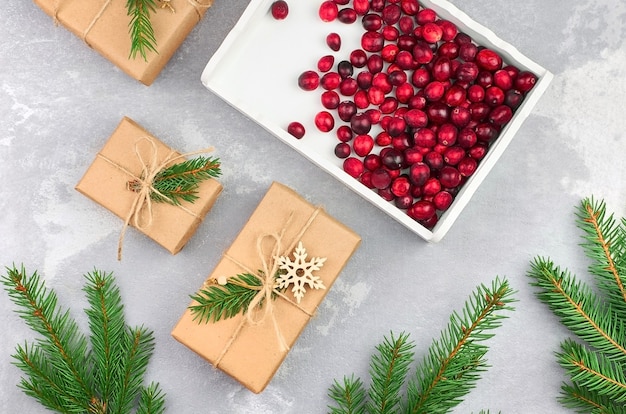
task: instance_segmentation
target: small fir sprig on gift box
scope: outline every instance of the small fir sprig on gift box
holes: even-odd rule
[[[143,386],[143,378],[154,348],[153,333],[144,327],[131,327],[126,324],[120,292],[112,275],[95,270],[85,276],[87,281],[84,287],[89,306],[85,311],[88,318],[90,333],[88,337],[81,333],[77,324],[68,311],[59,307],[56,293],[46,288],[44,282],[36,272],[29,276],[23,267],[7,268],[7,273],[0,280],[12,301],[18,306],[17,314],[41,337],[32,342],[18,345],[13,356],[15,365],[25,374],[18,386],[28,395],[34,398],[50,410],[62,413],[77,413],[100,414],[116,413],[159,414],[165,411],[165,397],[158,384],[153,382],[147,386]]]
[[[467,301],[461,313],[453,312],[449,323],[438,340],[434,340],[427,353],[408,382],[409,371],[414,358],[414,345],[406,332],[396,336],[392,333],[376,348],[377,353],[372,356],[369,372],[371,379],[368,389],[360,378],[344,377],[341,382],[336,380],[327,393],[336,405],[329,407],[331,414],[378,414],[405,413],[409,414],[446,413],[458,405],[476,384],[482,373],[488,366],[485,358],[488,348],[484,341],[492,337],[492,331],[501,325],[502,319],[506,317],[501,311],[512,311],[513,293],[506,279],[496,278],[489,287],[479,285]]]
[[[151,21],[151,14],[155,13],[157,8],[157,2],[160,3],[160,8],[169,8],[173,13],[174,10],[170,3],[171,0],[127,0],[126,6],[128,16],[132,17],[129,23],[129,32],[131,40],[130,58],[135,59],[138,53],[147,62],[147,53],[151,51],[158,54],[156,39]]]
[[[219,158],[199,156],[198,157],[174,164],[159,171],[156,175],[151,184],[152,189],[150,196],[153,201],[160,202],[166,202],[175,205],[180,205],[182,201],[192,203],[198,198],[197,193],[199,184],[203,181],[212,178],[216,178],[221,175],[220,162]],[[140,180],[133,180],[128,182],[128,188],[132,191],[141,191],[143,184]]]
[[[579,280],[567,270],[556,265],[549,257],[535,257],[528,273],[532,280],[531,284],[538,288],[537,297],[544,302],[568,329],[577,336],[579,340],[567,339],[563,341],[557,355],[558,362],[567,372],[571,383],[563,383],[559,402],[579,413],[626,413],[626,329],[624,325],[626,318],[626,219],[617,220],[613,214],[607,213],[605,202],[587,198],[581,202],[576,212],[576,223],[583,233],[581,245],[584,253],[591,261],[588,270],[596,282],[595,289]]]

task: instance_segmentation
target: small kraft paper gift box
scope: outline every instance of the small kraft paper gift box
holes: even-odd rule
[[[254,393],[259,393],[265,389],[341,271],[360,244],[360,236],[330,216],[320,207],[313,206],[291,189],[275,181],[232,244],[226,251],[177,324],[173,329],[172,336],[216,367],[233,377]],[[239,303],[236,307],[227,304]]]
[[[129,25],[131,18],[128,14],[125,0],[34,0],[35,4],[54,19],[54,21],[68,29],[87,44],[130,76],[147,85],[151,84],[187,36],[204,15],[206,11],[212,4],[214,0],[169,0],[157,3],[168,7],[157,7],[155,11],[150,13],[150,21],[153,29],[157,53],[148,51],[145,61],[139,54],[134,58],[130,58],[131,44]]]
[[[180,162],[188,161],[185,157],[211,152],[212,147],[191,153],[181,154],[168,147],[131,119],[124,117],[76,186],[76,190],[109,210],[125,221],[118,246],[118,259],[121,259],[121,246],[126,228],[131,225],[155,241],[173,254],[178,253],[192,236],[203,219],[214,204],[222,190],[222,186],[215,178],[205,178],[196,184],[192,202],[182,201],[173,203],[159,192],[157,198],[152,191],[155,184],[144,182],[148,177],[158,179],[158,174],[173,165],[180,166]],[[200,159],[212,162],[212,167],[217,167],[215,176],[219,175],[219,160],[205,157]]]

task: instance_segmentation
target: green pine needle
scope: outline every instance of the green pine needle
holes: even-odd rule
[[[408,334],[402,332],[397,339],[392,332],[389,338],[385,338],[383,343],[376,347],[378,353],[372,357],[370,365],[371,387],[368,395],[370,400],[368,407],[368,411],[383,414],[389,414],[397,412],[401,401],[400,391],[402,386],[405,382],[409,367],[413,359],[414,354],[413,350],[414,346],[413,342],[408,340]]]
[[[331,414],[366,414],[366,391],[362,381],[353,375],[350,377],[344,377],[343,383],[339,383],[336,379],[332,387],[329,390],[328,396],[334,400],[337,405],[336,407],[329,407]]]
[[[153,334],[144,328],[132,328],[126,325],[119,289],[115,285],[113,276],[96,270],[86,276],[87,283],[84,288],[89,305],[86,311],[90,329],[89,342],[86,336],[79,332],[77,324],[67,311],[59,309],[55,292],[46,288],[44,283],[36,272],[29,276],[22,265],[21,269],[7,267],[7,274],[0,279],[11,300],[18,306],[16,313],[41,337],[33,342],[17,346],[13,356],[15,364],[24,374],[18,386],[28,395],[39,401],[44,407],[60,413],[119,414],[129,414],[144,392],[143,377],[154,348]],[[153,409],[144,412],[161,413],[164,405],[163,395],[157,388],[151,387],[145,400]]]
[[[414,356],[413,343],[408,341],[408,335],[403,333],[396,338],[392,333],[376,348],[378,353],[373,356],[370,366],[371,386],[366,396],[360,379],[344,378],[343,385],[336,381],[327,394],[337,405],[330,408],[332,414],[352,414],[413,413],[417,414],[434,413],[446,413],[459,404],[464,396],[473,388],[480,377],[481,372],[488,369],[484,357],[488,348],[483,342],[493,336],[493,330],[500,326],[505,316],[500,312],[512,310],[513,292],[505,279],[496,278],[490,287],[480,285],[466,302],[461,314],[455,312],[451,316],[449,325],[438,340],[433,341],[424,360],[418,365],[414,378],[407,383],[406,379],[409,368]],[[406,384],[406,396],[402,396],[401,391]],[[358,401],[354,396],[359,395]]]
[[[557,354],[558,361],[568,374],[571,382],[563,385],[559,400],[563,405],[580,413],[626,413],[626,330],[624,323],[626,316],[626,291],[624,287],[624,276],[626,272],[626,220],[622,219],[618,222],[612,215],[607,213],[605,203],[588,198],[581,201],[576,213],[576,223],[583,233],[581,245],[584,253],[591,261],[589,272],[594,276],[597,283],[597,293],[590,287],[546,258],[538,257],[531,263],[528,274],[532,280],[530,284],[538,288],[536,295],[560,320],[562,324],[580,338],[582,343],[568,339],[562,342],[561,349]]]
[[[198,198],[197,192],[200,182],[220,176],[221,172],[219,158],[214,158],[201,156],[175,164],[164,169],[157,174],[153,182],[153,188],[159,192],[151,192],[151,198],[158,202],[167,202],[171,204],[178,205],[183,201],[192,203]]]
[[[246,312],[250,303],[258,293],[258,290],[249,289],[236,283],[237,282],[247,285],[261,287],[261,281],[253,275],[246,273],[235,276],[231,279],[234,283],[228,283],[222,286],[217,284],[206,286],[190,298],[199,304],[188,307],[193,315],[193,320],[197,320],[200,323],[216,322],[222,319],[232,318],[238,314]]]
[[[135,59],[138,53],[146,62],[148,50],[158,54],[155,35],[150,18],[150,13],[156,12],[156,4],[155,0],[127,0],[126,6],[128,16],[132,17],[129,23],[129,30],[131,41],[130,58]]]
[[[164,395],[160,389],[158,383],[151,383],[148,387],[142,389],[141,396],[138,405],[137,414],[160,414],[165,412],[165,400]]]

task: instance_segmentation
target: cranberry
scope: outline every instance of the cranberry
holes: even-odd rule
[[[443,32],[442,35],[442,40],[448,42],[454,40],[458,33],[458,30],[455,24],[447,20],[440,20],[436,23],[441,27]]]
[[[358,89],[358,84],[354,78],[345,78],[340,82],[339,87],[339,92],[345,96],[351,96],[355,94]]]
[[[392,139],[390,135],[385,131],[381,131],[376,137],[375,141],[378,146],[382,147],[386,147],[390,145],[391,145]]]
[[[414,164],[423,160],[423,156],[419,149],[419,148],[412,147],[404,150],[403,155],[404,153],[404,159],[407,166],[413,165]]]
[[[383,101],[380,105],[379,107],[380,111],[384,114],[390,114],[394,112],[397,108],[398,104],[397,100],[392,97],[385,97]]]
[[[408,209],[413,203],[414,199],[411,195],[407,195],[403,196],[397,197],[394,199],[394,203],[397,208],[404,210]]]
[[[358,109],[364,109],[368,107],[370,103],[369,104],[369,99],[365,90],[361,89],[358,89],[354,96],[354,102]]]
[[[495,52],[486,48],[481,50],[477,53],[475,58],[476,62],[480,68],[485,70],[494,72],[502,67],[502,58]]]
[[[477,84],[481,86],[486,89],[487,88],[493,85],[493,76],[491,72],[482,70],[484,71],[479,72],[478,76],[476,79]]]
[[[524,96],[521,92],[515,89],[511,89],[506,92],[505,97],[504,104],[508,105],[512,109],[514,110],[518,108],[521,104],[523,102]]]
[[[412,51],[413,57],[417,63],[422,64],[427,64],[431,62],[434,56],[433,52],[429,45],[425,43],[420,41],[415,44]]]
[[[356,114],[357,108],[354,102],[348,101],[341,101],[337,109],[337,112],[340,119],[345,122],[349,122],[352,117]]]
[[[475,84],[474,84],[470,86],[469,87],[467,91],[467,97],[469,101],[474,102],[482,102],[484,99],[485,95],[485,91],[483,87],[479,85]]]
[[[368,57],[368,59],[367,66],[369,71],[373,74],[379,73],[383,69],[384,63],[384,62],[381,56],[377,54],[373,54]]]
[[[449,41],[444,43],[438,48],[438,52],[439,56],[445,57],[449,59],[453,60],[457,58],[459,54],[459,47],[456,43]]]
[[[468,177],[472,175],[476,171],[478,163],[477,160],[469,156],[467,156],[460,160],[457,167],[460,173],[464,177]]]
[[[352,146],[356,154],[362,157],[364,157],[370,153],[373,148],[374,144],[374,140],[371,136],[366,134],[361,134],[363,135],[358,135],[354,138]]]
[[[354,9],[350,8],[344,8],[338,11],[337,19],[341,22],[345,24],[350,24],[354,23],[357,19],[357,14]]]
[[[393,63],[399,51],[399,47],[395,44],[388,44],[384,46],[383,47],[381,51],[381,56],[384,61],[388,63]]]
[[[432,44],[436,43],[441,40],[443,35],[443,31],[441,27],[435,23],[431,22],[424,24],[422,32],[422,38],[428,43]]]
[[[321,96],[321,102],[323,106],[327,109],[335,109],[339,106],[340,98],[337,92],[330,90],[326,90],[328,91],[323,92]]]
[[[365,111],[365,113],[370,120],[371,124],[378,124],[380,121],[382,115],[380,111],[380,110],[372,108],[369,109]]]
[[[324,90],[332,90],[337,89],[341,81],[341,76],[336,72],[327,72],[322,76],[320,80],[320,84]]]
[[[505,105],[500,105],[494,108],[493,108],[488,117],[489,121],[498,126],[504,125],[510,121],[513,115],[513,111],[509,106]]]
[[[358,179],[361,183],[367,187],[367,188],[374,189],[374,187],[371,182],[371,175],[372,175],[371,171],[364,171]]]
[[[320,83],[320,78],[318,73],[314,71],[311,70],[303,72],[298,79],[298,84],[300,88],[307,91],[311,91],[317,89]]]
[[[375,154],[369,154],[363,159],[364,167],[368,170],[373,171],[381,167],[382,163],[379,155]]]
[[[303,125],[299,122],[295,121],[290,123],[289,124],[287,130],[288,133],[292,135],[298,139],[302,138],[305,134],[305,129]]]
[[[378,12],[381,12],[383,9],[385,5],[386,0],[371,0],[370,2],[370,6],[371,10]]]
[[[470,43],[464,43],[459,46],[459,50],[458,57],[466,62],[473,62],[478,52],[478,48],[474,43],[468,42]]]
[[[401,7],[396,4],[391,3],[384,7],[382,11],[382,18],[385,23],[390,26],[395,25],[399,20],[402,14]]]
[[[427,102],[422,90],[420,90],[410,99],[408,103],[408,107],[412,109],[420,109],[422,110],[426,108],[426,106]]]
[[[478,143],[472,147],[468,150],[468,155],[474,159],[478,161],[482,159],[486,154],[488,149],[487,145],[483,143]]]
[[[445,188],[454,188],[458,186],[462,181],[462,177],[459,171],[455,168],[451,166],[445,166],[440,170],[439,179],[441,185]]]
[[[402,70],[411,70],[415,68],[416,64],[414,60],[411,52],[404,50],[400,50],[396,56],[395,64]]]
[[[351,155],[351,150],[350,145],[344,142],[339,142],[335,147],[335,151],[334,149],[335,154],[337,157],[342,159],[346,158]]]
[[[443,83],[439,81],[433,81],[425,86],[424,90],[424,94],[427,100],[432,101],[439,101],[443,96],[445,92],[445,88]]]
[[[419,221],[429,219],[436,214],[436,209],[433,203],[429,201],[422,200],[418,200],[407,210],[407,214],[412,218]]]
[[[392,201],[396,198],[395,197],[391,192],[389,188],[384,188],[386,189],[380,189],[379,188],[378,193],[384,200],[388,201]]]
[[[390,170],[400,170],[404,163],[404,158],[403,153],[393,148],[391,148],[383,153],[381,151],[381,160],[383,165]]]
[[[425,227],[429,229],[433,229],[436,224],[437,224],[438,220],[438,216],[435,214],[428,219],[419,221],[420,224]]]
[[[352,176],[352,177],[357,178],[364,172],[364,166],[361,160],[357,158],[353,157],[349,157],[344,160],[343,164],[343,168],[345,172]]]
[[[503,69],[500,69],[495,72],[493,76],[494,80],[494,85],[498,87],[504,91],[507,91],[513,87],[513,79],[510,75],[509,72]]]
[[[460,64],[457,69],[455,73],[455,78],[461,81],[473,82],[477,78],[479,74],[479,70],[477,65],[473,62],[465,62]]]
[[[458,106],[451,111],[450,115],[450,119],[453,124],[458,128],[462,128],[468,125],[471,120],[471,115],[469,109],[461,106]]]
[[[396,98],[400,103],[407,104],[413,96],[415,92],[413,87],[407,82],[397,86],[395,93]]]
[[[334,51],[339,51],[339,50],[341,46],[341,38],[339,34],[333,32],[333,33],[328,34],[326,38],[326,42],[330,49]]]
[[[366,14],[370,9],[370,4],[369,0],[353,0],[353,7],[357,14],[362,15]]]
[[[416,22],[420,25],[424,25],[427,23],[431,23],[436,21],[437,17],[437,16],[436,12],[432,9],[428,8],[424,8],[417,13],[416,18]]]
[[[392,26],[384,26],[382,29],[381,33],[382,33],[384,39],[388,41],[394,41],[398,39],[399,35],[399,31],[396,27]]]
[[[277,0],[272,3],[271,8],[271,13],[274,19],[279,20],[285,19],[287,16],[289,11],[287,2],[283,0]]]
[[[373,77],[372,73],[368,71],[362,71],[360,72],[359,72],[356,79],[357,81],[358,86],[363,89],[366,90],[371,86]]]
[[[399,135],[392,137],[392,147],[403,152],[410,147],[412,147],[414,143],[410,135],[405,133],[403,133],[399,134]]]
[[[323,132],[327,132],[331,131],[334,127],[334,118],[329,112],[325,111],[320,111],[315,117],[315,124],[318,129]]]
[[[374,188],[383,189],[389,187],[392,181],[391,177],[386,169],[382,168],[379,168],[371,172],[371,182]]]
[[[405,15],[401,16],[398,22],[399,31],[405,34],[410,34],[413,32],[414,26],[414,21],[410,16]],[[408,36],[405,38],[412,38],[412,36]]]
[[[423,162],[416,162],[410,166],[409,173],[409,177],[411,182],[416,186],[420,186],[424,185],[430,176],[431,172],[430,166]]]
[[[434,147],[437,141],[436,136],[432,129],[426,128],[421,128],[414,133],[414,138],[415,144],[421,147],[425,147],[430,148]]]
[[[351,117],[350,125],[355,134],[360,135],[369,133],[371,129],[371,122],[369,118],[363,113],[358,113]]]
[[[445,81],[450,79],[451,73],[451,62],[449,58],[445,57],[438,57],[434,62],[432,70],[433,76],[435,80],[441,81]]]
[[[409,16],[412,16],[416,15],[419,9],[419,4],[417,0],[401,0],[400,2],[400,6],[405,14]]]
[[[434,124],[441,124],[447,121],[449,117],[449,108],[446,104],[439,102],[433,102],[426,108],[426,112],[430,120]]]
[[[450,106],[454,107],[462,104],[466,100],[467,94],[466,90],[461,86],[454,84],[445,92],[444,97],[444,102]]]
[[[390,189],[393,194],[397,197],[402,197],[408,195],[410,191],[411,185],[408,177],[401,175],[392,181]]]
[[[382,104],[385,98],[385,93],[379,87],[372,85],[368,91],[368,97],[370,101],[370,103],[374,105],[378,105]]]
[[[368,52],[380,52],[384,45],[384,40],[383,35],[377,32],[365,32],[361,38],[361,45],[362,49]]]
[[[404,114],[404,118],[408,127],[415,128],[419,128],[426,127],[428,123],[428,118],[425,112],[421,110],[417,109],[410,109]]]
[[[351,0],[332,0],[339,5],[347,5],[350,1]]]
[[[325,22],[329,22],[335,20],[338,15],[338,7],[336,3],[330,0],[325,0],[327,1],[322,2],[319,8],[318,14],[321,20]]]
[[[350,127],[346,125],[342,125],[337,129],[336,134],[339,141],[344,142],[348,142],[352,139],[353,135],[353,131]]]
[[[460,45],[473,42],[472,41],[472,37],[466,34],[467,33],[459,32],[455,38],[454,40],[455,42],[456,43]]]
[[[466,156],[466,151],[462,147],[458,146],[452,146],[447,148],[443,154],[443,158],[445,163],[449,165],[454,166],[458,164],[462,158]]]
[[[498,136],[499,132],[494,126],[488,123],[482,123],[477,125],[475,129],[476,134],[478,141],[488,143],[494,140]]]
[[[366,52],[360,49],[354,49],[350,54],[349,60],[353,67],[361,68],[365,66],[367,62],[367,57]]]
[[[404,118],[398,117],[393,117],[393,118],[390,122],[387,128],[387,131],[391,137],[395,137],[399,136],[405,131],[406,127],[406,122]]]
[[[472,120],[479,121],[486,119],[491,109],[486,103],[482,102],[471,103],[468,109],[469,109]]]
[[[436,151],[431,151],[425,154],[423,159],[426,164],[432,169],[430,170],[437,170],[441,169],[444,165],[443,155]]]
[[[477,141],[476,133],[470,128],[465,128],[458,132],[457,139],[457,143],[461,148],[468,149],[475,145]]]
[[[423,196],[433,196],[438,193],[442,189],[440,181],[436,178],[434,177],[430,177],[432,178],[427,179],[426,183],[422,186],[422,190]]]
[[[437,132],[437,139],[439,143],[445,146],[452,146],[456,142],[457,138],[458,131],[456,127],[449,123],[445,123],[440,126]]]
[[[411,81],[413,85],[419,88],[423,88],[431,81],[431,77],[430,72],[428,69],[422,67],[417,69],[412,73],[411,77]]]
[[[448,209],[452,203],[454,197],[449,191],[443,190],[434,195],[433,199],[433,203],[437,210],[444,211]]]
[[[532,73],[528,71],[520,71],[515,81],[515,88],[522,92],[526,92],[532,89],[537,81],[537,76]]]
[[[496,86],[489,86],[485,91],[485,102],[492,107],[500,105],[504,102],[505,96],[504,91],[500,88]]]
[[[369,13],[364,15],[361,21],[363,28],[367,31],[377,31],[381,29],[383,24],[382,18],[377,14],[373,13]]]
[[[326,55],[319,59],[318,62],[317,67],[320,72],[328,72],[333,67],[334,63],[334,57],[331,55]]]

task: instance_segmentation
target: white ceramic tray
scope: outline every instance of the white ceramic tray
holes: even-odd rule
[[[441,240],[504,151],[547,87],[553,77],[551,73],[519,52],[516,48],[497,37],[492,31],[477,23],[456,7],[445,0],[421,0],[420,4],[435,10],[441,18],[452,21],[462,31],[470,35],[475,42],[500,53],[505,62],[534,73],[539,77],[535,87],[531,90],[481,162],[477,170],[463,186],[450,207],[439,219],[432,231],[424,227],[393,205],[343,171],[343,161],[334,155],[334,148],[338,141],[334,132],[324,133],[317,130],[313,122],[315,114],[323,109],[320,102],[320,91],[306,92],[297,87],[297,78],[305,70],[316,70],[317,61],[322,55],[333,54],[336,62],[347,59],[350,51],[360,47],[360,37],[363,32],[360,20],[353,24],[345,24],[338,21],[326,23],[319,19],[318,10],[321,0],[289,1],[289,17],[280,21],[273,19],[269,11],[272,0],[252,0],[238,22],[212,57],[202,73],[201,80],[206,87],[353,190],[425,240],[432,242]],[[308,131],[302,139],[296,139],[285,130],[291,121],[300,121]],[[325,39],[329,32],[340,33],[343,47],[334,53],[326,44]]]

